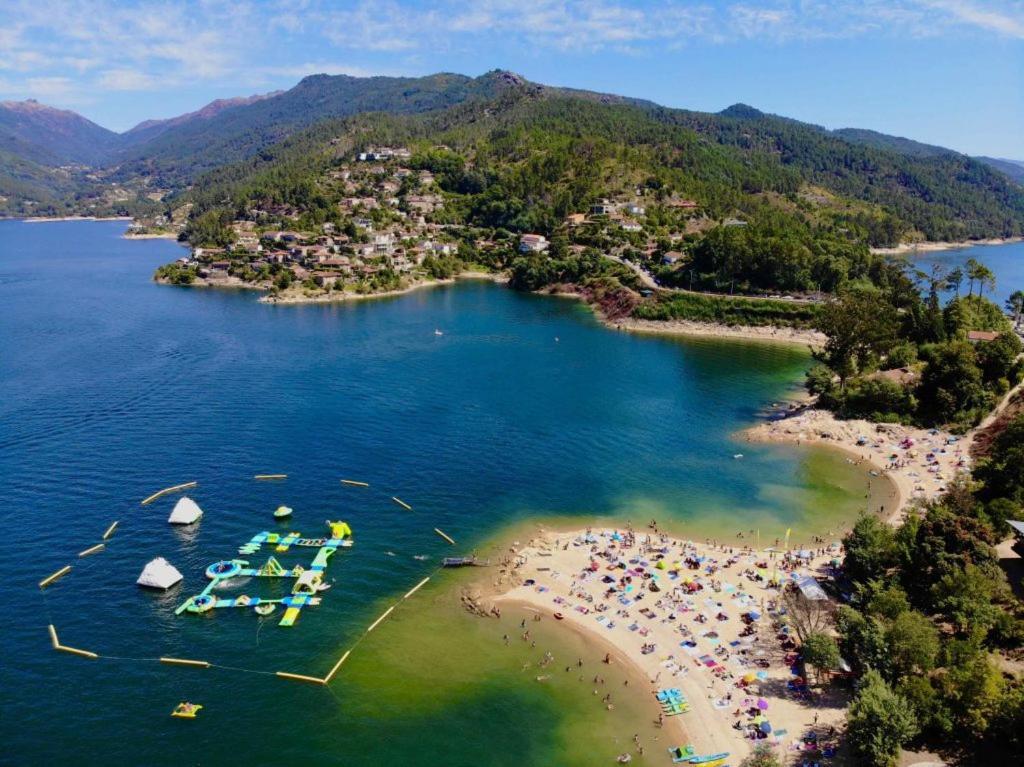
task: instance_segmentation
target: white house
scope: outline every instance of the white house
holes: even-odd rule
[[[547,250],[550,244],[543,235],[535,234],[523,234],[520,238],[519,250],[523,253],[536,252],[542,252]]]

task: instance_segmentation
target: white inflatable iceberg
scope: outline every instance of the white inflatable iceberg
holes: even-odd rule
[[[167,589],[181,581],[183,577],[179,571],[162,557],[158,557],[147,564],[138,579],[137,584],[148,588]]]
[[[174,524],[189,525],[194,523],[199,520],[203,513],[200,507],[191,499],[187,497],[182,497],[176,504],[168,519],[169,523]]]

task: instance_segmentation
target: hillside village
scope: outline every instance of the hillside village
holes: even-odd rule
[[[268,291],[268,300],[319,300],[405,289],[427,281],[448,278],[462,271],[498,272],[520,254],[581,255],[589,249],[651,270],[680,265],[684,258],[678,244],[716,223],[701,216],[697,201],[675,197],[658,200],[645,189],[596,202],[587,210],[567,215],[555,235],[488,230],[466,225],[450,208],[453,196],[441,189],[433,172],[406,147],[372,147],[351,154],[319,180],[323,192],[336,200],[337,216],[316,228],[300,226],[304,211],[279,203],[250,208],[221,234],[224,246],[194,246],[190,254],[158,270],[157,280],[168,283],[244,287]],[[165,217],[136,227],[137,232],[165,231],[174,224]],[[724,226],[743,226],[743,220],[729,219]],[[658,207],[656,217],[647,216],[651,205]],[[648,287],[654,287],[653,277],[647,276]]]

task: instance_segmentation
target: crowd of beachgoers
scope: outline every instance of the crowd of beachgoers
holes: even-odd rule
[[[841,562],[843,551],[839,541],[818,541],[813,549],[784,550],[785,545],[750,548],[737,536],[737,543],[683,540],[659,533],[654,522],[647,531],[589,529],[572,533],[541,530],[528,544],[511,549],[503,575],[511,586],[497,598],[502,605],[525,608],[571,626],[608,646],[605,663],[628,665],[650,689],[651,718],[666,731],[657,746],[671,751],[679,761],[729,753],[716,763],[737,763],[758,744],[768,744],[796,764],[826,764],[836,754],[845,700],[833,685],[826,693],[807,682],[799,656],[798,641],[786,621],[783,590],[801,583],[813,591],[820,577],[828,577]],[[621,754],[621,762],[645,754],[645,744],[636,740],[632,751]],[[610,692],[603,701],[610,710],[615,707]],[[519,639],[530,640],[528,627]],[[595,695],[601,677],[595,676]],[[574,663],[565,672],[578,671]]]

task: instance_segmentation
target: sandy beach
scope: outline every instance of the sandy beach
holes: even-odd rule
[[[834,558],[842,555],[839,543],[821,543],[803,559],[746,548],[741,537],[730,543],[689,541],[649,531],[584,530],[566,533],[542,529],[524,546],[514,546],[498,580],[495,601],[505,611],[526,608],[587,636],[607,648],[606,662],[635,670],[633,685],[628,690],[604,688],[599,668],[594,678],[595,690],[613,707],[617,695],[647,696],[653,721],[664,712],[655,695],[661,690],[677,688],[686,702],[684,714],[661,716],[661,733],[651,763],[662,763],[668,747],[692,745],[697,754],[730,753],[728,763],[737,764],[758,743],[767,743],[786,753],[804,750],[802,738],[812,729],[828,744],[832,727],[840,727],[845,699],[835,691],[825,695],[807,687],[795,673],[793,643],[784,636],[776,611],[780,592],[773,579],[783,583],[799,576],[825,574]],[[642,744],[637,744],[631,756],[639,756]],[[521,640],[529,640],[527,621]]]
[[[877,424],[863,420],[840,420],[828,411],[809,408],[793,410],[793,414],[763,422],[741,433],[749,441],[780,442],[800,445],[810,443],[827,445],[848,453],[851,460],[867,462],[878,475],[888,478],[896,487],[896,495],[878,510],[894,525],[901,521],[906,510],[913,502],[933,500],[943,493],[947,485],[958,473],[970,471],[970,439],[956,436],[936,429],[925,429],[895,424]]]
[[[626,318],[614,320],[601,319],[608,328],[637,333],[722,338],[793,344],[815,347],[823,345],[827,337],[817,330],[772,326],[738,326],[682,320],[660,321]]]
[[[873,253],[885,255],[899,255],[915,253],[922,253],[958,249],[981,245],[1001,245],[1024,241],[1024,238],[992,238],[979,240],[961,241],[925,241],[909,243],[902,243],[897,246],[889,248],[870,248]]]

